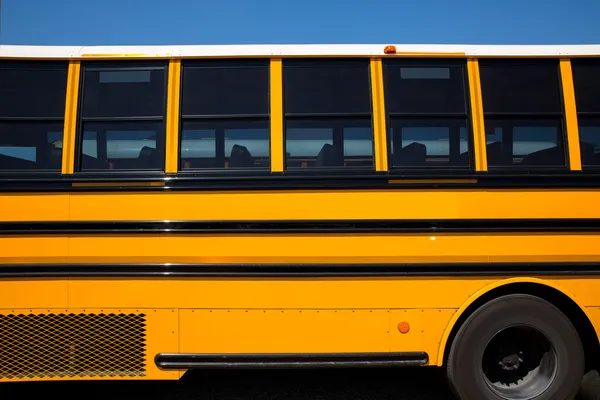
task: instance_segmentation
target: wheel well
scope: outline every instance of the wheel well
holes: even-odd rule
[[[586,371],[599,368],[600,344],[596,333],[591,323],[586,315],[576,303],[566,295],[555,289],[541,284],[533,283],[512,283],[494,289],[486,293],[474,301],[462,314],[456,322],[450,334],[444,350],[444,365],[447,361],[449,351],[457,332],[464,322],[474,311],[487,302],[493,299],[504,295],[513,294],[529,294],[543,299],[549,302],[558,308],[570,319],[577,331],[582,341],[586,360]]]

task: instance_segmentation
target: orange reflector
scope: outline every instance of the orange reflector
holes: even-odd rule
[[[410,331],[410,327],[408,323],[409,322],[403,321],[398,324],[398,329],[400,333],[405,334],[409,332]]]
[[[389,45],[384,48],[384,53],[387,54],[396,54],[397,52],[396,46],[390,45]]]

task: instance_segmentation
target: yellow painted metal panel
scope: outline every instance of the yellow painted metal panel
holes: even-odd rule
[[[136,311],[143,311],[147,317],[147,345],[146,349],[147,365],[147,373],[144,379],[178,379],[181,372],[172,370],[166,371],[161,370],[155,365],[154,358],[158,353],[176,353],[180,351],[179,344],[179,337],[181,332],[179,326],[179,318],[177,310],[173,309],[145,309]]]
[[[388,332],[389,310],[334,310],[282,309],[259,310],[253,309],[235,310],[180,310],[181,347],[181,352],[198,353],[286,353],[386,352],[390,349]]]
[[[478,59],[467,59],[469,83],[471,111],[471,117],[475,154],[475,169],[478,171],[487,171],[486,140],[481,87]]]
[[[64,308],[68,307],[68,279],[22,279],[0,279],[0,308],[9,310],[8,313],[14,313],[16,309],[55,308]]]
[[[560,61],[560,66],[564,104],[565,117],[567,133],[569,160],[570,170],[582,170],[582,165],[577,115],[573,77],[570,59],[564,59]]]
[[[386,120],[384,92],[383,79],[382,63],[381,59],[372,59],[370,65],[371,86],[372,94],[372,104],[373,120],[374,136],[375,166],[377,171],[388,171],[387,149]]]
[[[572,294],[582,306],[589,307],[600,307],[600,279],[596,276],[579,276],[571,278],[558,278],[554,280],[557,284],[560,287],[567,292]]]
[[[64,237],[45,236],[0,236],[0,264],[13,263],[66,263],[68,254],[68,238]]]
[[[600,191],[588,190],[465,190],[408,190],[400,188],[385,190],[295,191],[198,192],[112,193],[71,193],[71,220],[208,220],[345,219],[407,219],[482,218],[600,218]],[[48,196],[24,195],[20,196],[0,196],[1,205],[10,211],[10,220],[31,220],[30,207],[39,208]],[[64,220],[63,212],[54,214],[51,209],[44,219]],[[29,207],[22,207],[22,200],[28,201]],[[377,204],[377,207],[365,207],[369,204]]]
[[[600,333],[600,307],[596,306],[598,307],[587,307],[586,306],[585,311],[597,335]]]
[[[600,280],[592,277],[500,278],[370,278],[247,279],[69,279],[68,284],[68,304],[71,310],[90,312],[94,310],[124,309],[141,310],[152,316],[151,309],[160,314],[154,325],[149,326],[149,353],[160,352],[305,352],[426,351],[430,356],[430,365],[439,365],[447,336],[455,320],[469,303],[492,288],[515,282],[531,282],[548,285],[561,291],[583,306],[598,330],[600,314],[597,310]],[[0,307],[15,309],[42,307],[55,308],[49,299],[58,298],[62,306],[66,302],[65,280],[2,280],[0,284],[1,301]],[[398,324],[404,321],[410,324],[410,332],[404,335],[398,331]],[[157,371],[153,378],[171,378],[176,376]],[[181,338],[178,347],[175,337]]]
[[[478,262],[492,262],[594,261],[600,260],[600,235],[572,235],[568,234],[546,235],[525,234],[487,235],[393,235],[389,234],[339,235],[248,235],[186,235],[75,237],[69,238],[69,262],[110,262],[117,263],[146,262],[241,263],[353,263]],[[1,253],[3,257],[26,257],[27,247],[35,243],[35,239],[15,238],[9,243],[19,249]]]
[[[168,263],[329,263],[352,264],[371,263],[526,262],[600,261],[600,235],[589,234],[573,235],[519,234],[489,235],[451,234],[433,236],[420,234],[408,235],[376,234],[350,235],[335,235],[176,235],[125,235],[61,237],[51,236],[0,236],[0,263]]]
[[[438,364],[438,352],[440,345],[440,341],[449,322],[457,310],[452,309],[405,309],[401,310],[392,310],[390,316],[390,328],[391,352],[413,352],[424,351],[428,353],[429,357],[429,365],[434,365]],[[398,328],[398,325],[403,322],[407,322],[410,328],[409,333],[401,333]]]
[[[77,125],[77,118],[80,76],[80,61],[72,60],[69,64],[64,121],[64,128],[62,148],[62,174],[74,174],[75,149]]]
[[[176,173],[179,169],[179,142],[180,98],[180,89],[181,83],[180,79],[181,71],[181,60],[171,60],[169,64],[167,99],[166,134],[166,152],[165,173]]]
[[[284,137],[283,106],[283,80],[282,59],[272,59],[270,62],[270,144],[271,150],[270,154],[271,160],[271,172],[283,172],[284,168]]]
[[[458,309],[472,294],[498,279],[456,278],[291,278],[250,279],[236,278],[142,279],[96,279],[72,278],[69,283],[69,302],[72,307],[109,307],[185,308],[194,309],[343,309],[436,308]]]
[[[0,196],[0,221],[46,221],[55,220],[64,221],[69,219],[69,194],[34,194],[2,193]]]

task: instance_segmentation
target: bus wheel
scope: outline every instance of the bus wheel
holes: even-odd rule
[[[491,399],[518,400],[570,400],[574,398],[580,385],[584,370],[584,352],[578,333],[568,318],[552,304],[540,298],[529,295],[516,294],[499,297],[485,304],[470,315],[459,329],[451,346],[446,366],[446,372],[450,384],[460,399],[477,400]]]

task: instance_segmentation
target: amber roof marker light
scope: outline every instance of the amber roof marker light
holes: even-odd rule
[[[390,45],[389,45],[384,48],[384,53],[387,54],[396,54],[397,52],[396,46]]]

